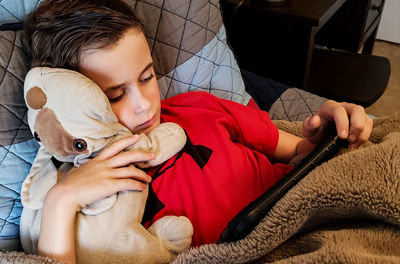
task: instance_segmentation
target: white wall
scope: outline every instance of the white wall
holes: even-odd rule
[[[380,24],[377,35],[377,39],[385,40],[388,41],[398,43],[400,44],[400,0],[386,0]]]

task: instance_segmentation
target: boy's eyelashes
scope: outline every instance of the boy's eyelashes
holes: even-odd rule
[[[109,102],[111,103],[118,102],[123,97],[125,93],[125,89],[120,89],[122,90],[120,94],[121,95],[115,96],[117,97],[112,97],[108,96]]]
[[[111,89],[107,91],[106,90],[106,95],[108,98],[110,103],[113,103],[118,101],[122,98],[125,93],[125,87],[119,87],[115,89]]]
[[[114,103],[117,102],[122,99],[125,94],[125,92],[126,88],[122,87],[121,87],[117,89],[116,88],[113,92],[112,90],[112,94],[108,94],[107,96],[109,100],[110,103]],[[149,76],[138,81],[143,84],[144,84],[148,82],[152,79],[154,78],[154,74],[150,74]]]
[[[149,76],[144,78],[145,79],[140,80],[141,83],[144,83],[150,81],[154,76],[154,75],[152,72]]]

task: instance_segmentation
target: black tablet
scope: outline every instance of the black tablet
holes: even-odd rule
[[[250,233],[267,214],[277,201],[282,198],[284,194],[296,184],[312,170],[319,165],[331,158],[338,153],[339,147],[347,147],[349,141],[338,138],[335,128],[329,130],[330,135],[325,138],[322,143],[315,147],[315,149],[308,155],[294,168],[278,182],[258,198],[252,202],[236,215],[228,224],[220,236],[217,243],[230,242],[242,239]]]

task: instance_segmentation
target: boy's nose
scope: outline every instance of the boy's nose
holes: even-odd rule
[[[132,96],[135,97],[131,100],[133,100],[133,105],[135,113],[138,114],[145,112],[147,112],[151,107],[150,101],[139,91],[134,95]]]

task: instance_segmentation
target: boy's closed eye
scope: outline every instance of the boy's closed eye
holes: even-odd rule
[[[118,101],[122,99],[125,94],[127,88],[126,87],[122,85],[123,86],[120,86],[113,88],[107,90],[106,94],[108,98],[110,103],[118,102]],[[143,76],[139,81],[140,84],[145,84],[154,78],[154,74],[151,72],[147,74],[143,74]]]
[[[124,87],[117,87],[119,88],[114,88],[109,90],[106,94],[108,98],[110,103],[113,103],[118,101],[124,97],[126,88]]]
[[[154,75],[155,74],[152,73],[148,74],[141,79],[140,81],[141,83],[145,83],[151,80],[154,76]]]

